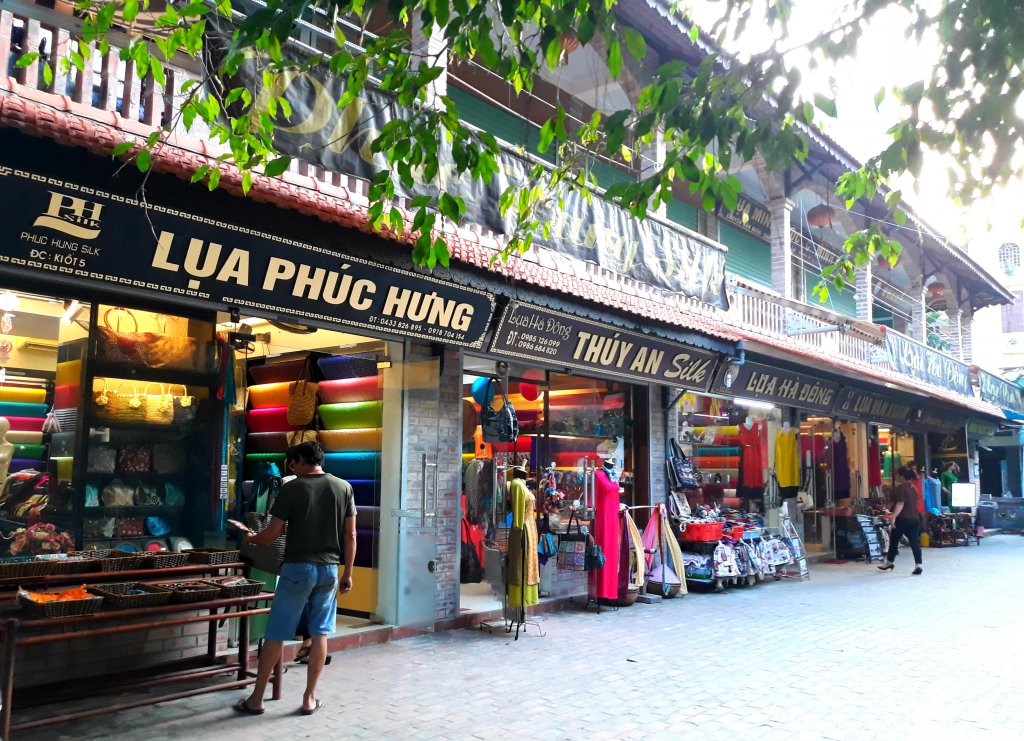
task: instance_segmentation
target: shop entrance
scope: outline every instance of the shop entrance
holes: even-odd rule
[[[355,493],[357,512],[357,547],[352,592],[338,598],[338,631],[360,630],[377,623],[431,628],[435,619],[436,518],[438,495],[439,358],[410,344],[376,339],[351,333],[308,327],[254,317],[242,317],[239,323],[223,322],[221,330],[236,333],[235,380],[239,391],[233,415],[229,467],[231,474],[229,510],[266,512],[275,476],[288,477],[283,457],[287,447],[305,440],[318,440],[325,452],[324,470],[350,482]],[[303,381],[316,384],[316,407],[304,421],[289,415],[297,388]],[[260,579],[273,583],[273,576],[261,573]]]
[[[511,364],[503,377],[495,360],[465,356],[463,370],[463,495],[462,550],[473,549],[483,568],[483,574],[460,573],[460,610],[463,614],[500,610],[505,589],[500,570],[500,557],[507,550],[512,514],[507,488],[511,468],[524,465],[528,472],[527,485],[533,495],[542,533],[548,527],[553,533],[564,529],[574,508],[583,514],[587,525],[595,509],[595,472],[612,462],[618,474],[620,501],[630,506],[648,502],[638,502],[635,481],[634,399],[631,385]],[[488,405],[500,409],[503,404],[502,392],[515,409],[520,429],[516,443],[486,441],[480,422],[481,409]],[[587,592],[587,581],[582,572],[557,572],[554,558],[540,564],[539,596],[560,597]]]

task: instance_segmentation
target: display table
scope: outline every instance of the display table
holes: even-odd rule
[[[44,619],[37,619],[24,612],[14,599],[17,586],[36,589],[69,584],[162,581],[176,578],[242,572],[246,567],[240,562],[218,565],[191,565],[173,568],[75,574],[0,581],[0,614],[0,636],[3,642],[2,708],[0,712],[0,736],[6,741],[15,731],[104,715],[124,710],[217,691],[242,688],[254,683],[256,677],[249,667],[249,617],[267,613],[274,593],[262,592],[251,596],[223,598],[126,609],[101,609],[94,615]],[[209,623],[206,657],[198,659],[198,665],[182,670],[155,671],[140,681],[139,676],[110,677],[106,682],[73,683],[75,699],[97,697],[104,694],[134,690],[150,690],[161,685],[208,679],[221,675],[234,675],[218,683],[181,691],[135,698],[114,705],[99,701],[91,708],[18,723],[13,723],[14,705],[35,705],[61,700],[48,691],[43,698],[30,687],[15,689],[15,661],[17,648],[87,640],[128,633],[144,633],[150,630],[194,623]],[[218,621],[239,619],[237,660],[235,664],[218,662],[216,654]],[[272,677],[273,700],[281,696],[281,663]]]
[[[929,528],[932,547],[967,545],[973,540],[976,545],[980,545],[980,540],[977,535],[972,516],[968,513],[949,513],[930,517]]]

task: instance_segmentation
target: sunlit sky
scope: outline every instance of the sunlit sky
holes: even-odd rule
[[[826,64],[813,71],[806,66],[807,56],[798,50],[794,55],[804,76],[806,96],[809,100],[815,92],[834,94],[837,102],[838,118],[834,120],[822,116],[819,125],[835,140],[862,161],[881,151],[889,141],[887,131],[900,117],[900,107],[889,95],[876,112],[874,100],[876,92],[883,87],[904,86],[927,77],[938,53],[935,43],[929,44],[927,38],[919,45],[906,39],[907,14],[891,7],[878,15],[863,38],[854,57],[838,65]],[[975,202],[966,207],[958,207],[946,194],[948,182],[944,165],[938,157],[926,158],[921,178],[916,182],[896,183],[918,215],[953,242],[970,248],[972,255],[984,262],[1003,241],[1020,239],[1021,202],[1024,197],[1024,187],[1019,181],[983,202]],[[797,0],[788,36],[780,47],[791,50],[832,25],[846,3],[839,0]],[[761,50],[768,42],[765,24],[754,22],[741,40],[727,42],[726,47],[741,54]],[[687,0],[689,10],[705,29],[722,14],[725,3],[721,0]]]

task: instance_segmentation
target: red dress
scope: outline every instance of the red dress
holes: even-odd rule
[[[868,487],[877,487],[882,485],[882,460],[878,438],[875,437],[870,440],[868,447]]]
[[[739,424],[739,436],[742,455],[742,466],[740,478],[740,486],[745,489],[750,488],[763,488],[765,484],[764,480],[766,432],[766,423],[762,420],[758,420],[748,429],[746,424]]]
[[[596,543],[602,547],[606,562],[603,567],[590,572],[589,583],[591,596],[599,599],[617,600],[619,589],[619,564],[621,525],[619,517],[620,500],[618,483],[611,480],[605,471],[599,469],[595,475],[595,515],[593,536]]]

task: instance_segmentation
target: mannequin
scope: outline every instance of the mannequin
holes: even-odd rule
[[[614,458],[607,458],[602,468],[598,469],[595,474],[595,499],[596,507],[593,535],[596,543],[601,547],[607,561],[602,568],[590,571],[589,586],[590,595],[596,599],[617,600],[619,588],[619,562],[621,527],[619,516],[620,502],[618,476],[615,466],[616,462]]]
[[[744,426],[749,430],[753,428],[754,422],[751,416],[747,416],[744,421]]]
[[[14,445],[7,441],[6,436],[10,428],[9,421],[4,417],[0,417],[0,483],[6,480],[14,451]]]
[[[880,487],[882,484],[882,462],[880,450],[879,431],[877,426],[871,426],[868,447],[868,484],[869,488]]]
[[[512,507],[512,525],[509,535],[507,596],[509,607],[528,607],[539,603],[539,580],[538,535],[535,512],[536,498],[526,485],[528,473],[524,465],[518,465],[510,469],[512,476],[508,489]]]
[[[791,426],[789,421],[788,420],[782,423],[781,430],[782,432],[788,434],[791,430]]]

